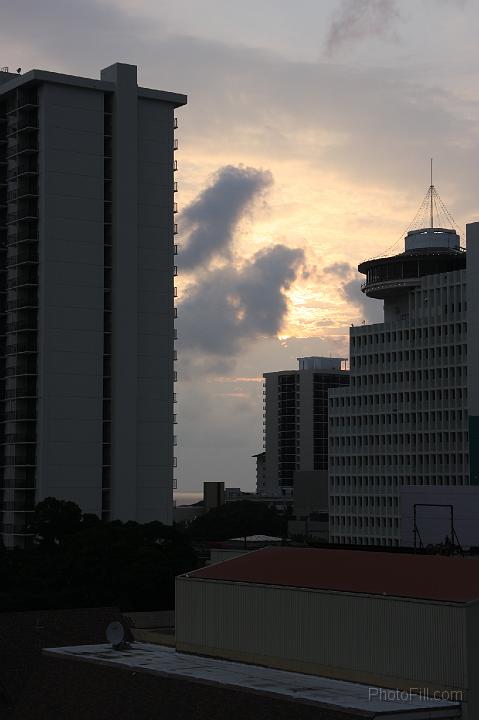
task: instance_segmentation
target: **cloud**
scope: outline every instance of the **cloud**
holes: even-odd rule
[[[340,282],[340,288],[344,297],[355,309],[360,311],[362,319],[369,323],[378,323],[383,321],[383,304],[376,300],[367,297],[361,290],[361,285],[364,280],[364,276],[359,274],[354,266],[345,261],[343,262],[336,262],[324,268],[324,273],[336,276]]]
[[[345,277],[351,274],[354,270],[353,266],[346,262],[336,262],[324,268],[324,273],[331,274],[340,277]]]
[[[342,0],[341,4],[331,23],[326,39],[326,51],[330,56],[349,43],[362,40],[369,37],[386,38],[391,38],[395,24],[400,17],[396,0]]]
[[[212,182],[182,213],[180,219],[181,228],[188,236],[188,242],[182,251],[179,264],[182,270],[192,270],[199,266],[207,264],[213,257],[221,256],[231,259],[231,254],[234,232],[239,221],[272,183],[273,179],[270,172],[248,167],[226,166],[218,170]]]
[[[369,298],[361,291],[361,283],[364,282],[364,275],[359,277],[357,276],[343,284],[342,288],[346,299],[358,309],[362,315],[362,319],[371,324],[383,322],[383,302]]]
[[[235,358],[246,342],[253,342],[259,337],[275,336],[280,330],[288,312],[288,301],[286,293],[294,282],[304,262],[304,253],[302,249],[293,249],[279,244],[258,252],[238,268],[228,266],[215,269],[189,288],[186,299],[180,304],[179,319],[181,350],[191,351],[215,358]]]

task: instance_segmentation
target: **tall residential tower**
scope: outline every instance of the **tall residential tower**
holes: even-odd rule
[[[257,494],[292,496],[296,472],[315,471],[327,477],[328,459],[328,389],[350,384],[346,360],[340,358],[322,357],[298,358],[299,370],[264,373],[264,448],[263,469],[259,476],[261,484],[257,488]]]
[[[0,74],[0,314],[2,329],[0,340],[1,385],[0,492],[1,534],[6,545],[25,543],[29,515],[37,501],[49,496],[76,501],[84,511],[109,519],[171,522],[173,477],[174,287],[174,190],[175,108],[186,104],[186,96],[137,86],[137,67],[117,63],[101,71],[100,81],[32,69],[24,75]]]

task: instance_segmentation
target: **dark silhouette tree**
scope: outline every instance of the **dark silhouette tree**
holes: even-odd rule
[[[238,537],[244,538],[250,535],[261,534],[279,537],[285,537],[287,532],[287,520],[285,516],[279,514],[274,508],[262,503],[246,500],[227,503],[211,510],[203,515],[199,516],[191,523],[189,530],[193,539],[206,541],[225,540]]]

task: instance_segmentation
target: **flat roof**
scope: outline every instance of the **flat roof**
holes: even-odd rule
[[[50,83],[66,85],[101,91],[103,92],[114,91],[115,87],[115,83],[99,79],[88,78],[49,71],[37,69],[33,69],[21,74],[15,75],[10,79],[0,84],[0,95],[7,94],[18,87],[32,82],[37,83]],[[184,106],[187,102],[187,96],[183,94],[138,86],[138,96],[143,98],[157,100],[170,103],[177,107]]]
[[[459,603],[465,603],[479,600],[479,565],[471,565],[479,562],[477,558],[419,555],[411,554],[331,549],[267,547],[236,558],[190,572],[182,577],[256,584],[380,595]]]
[[[357,712],[359,717],[370,718],[393,718],[397,720],[416,720],[460,717],[460,704],[411,694],[402,698],[398,691],[355,683],[267,668],[247,664],[180,653],[173,648],[145,643],[133,643],[126,650],[113,650],[110,645],[91,645],[45,649],[44,654],[157,675],[187,679],[212,685],[242,689],[271,696],[278,696],[301,703],[313,704],[333,710],[349,710]]]

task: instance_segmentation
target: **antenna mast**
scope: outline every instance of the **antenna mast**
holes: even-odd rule
[[[433,193],[434,189],[433,182],[433,158],[431,158],[430,161],[430,227],[432,228],[434,227],[433,206]]]

